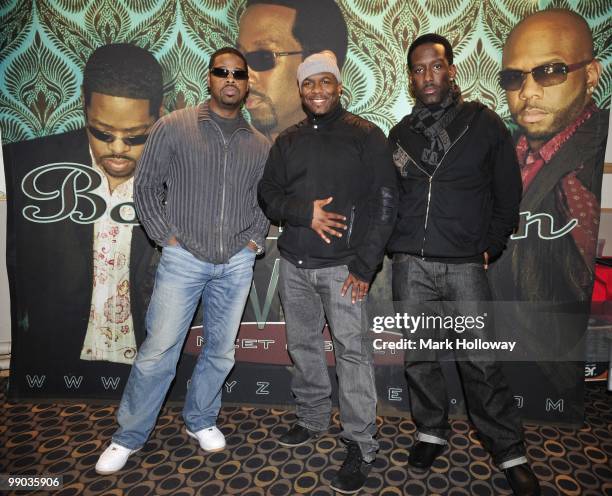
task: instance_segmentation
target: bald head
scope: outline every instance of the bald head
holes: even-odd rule
[[[577,13],[564,9],[552,9],[535,13],[527,17],[517,24],[511,32],[504,46],[502,61],[503,69],[522,71],[524,78],[519,89],[505,90],[509,108],[514,119],[529,140],[532,149],[536,149],[573,122],[590,102],[601,73],[601,66],[594,58],[593,37],[587,22]],[[566,74],[551,84],[544,80],[536,81],[531,71],[535,68],[550,64],[564,64],[572,67]]]
[[[591,31],[585,19],[575,12],[565,9],[549,9],[531,14],[517,24],[510,33],[503,50],[505,59],[509,51],[532,52],[537,52],[541,45],[543,50],[549,49],[548,42],[552,42],[558,52],[578,60],[583,60],[594,57],[594,45]]]

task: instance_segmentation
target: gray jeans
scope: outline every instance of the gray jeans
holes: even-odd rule
[[[341,297],[340,290],[349,273],[346,266],[340,266],[317,269],[300,269],[281,257],[280,266],[279,290],[285,316],[288,350],[294,364],[292,371],[292,391],[296,401],[298,424],[320,433],[328,429],[331,413],[331,386],[326,362],[322,332],[326,317],[330,327],[336,360],[336,371],[339,382],[339,398],[340,414],[343,430],[341,437],[358,443],[365,461],[373,460],[379,445],[374,438],[376,431],[376,393],[372,357],[372,349],[368,334],[367,325],[362,325],[362,314],[365,310],[365,302],[351,304],[350,290],[345,297]]]

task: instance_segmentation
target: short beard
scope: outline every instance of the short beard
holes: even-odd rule
[[[265,135],[269,136],[273,130],[277,128],[278,124],[278,115],[271,99],[264,95],[258,94],[258,97],[261,98],[262,102],[259,106],[265,106],[269,112],[262,113],[255,115],[250,113],[252,124],[256,129]]]
[[[549,129],[531,133],[525,128],[519,125],[519,127],[529,141],[539,141],[545,143],[558,134],[575,121],[585,107],[584,95],[581,92],[574,100],[562,113],[555,114],[555,117]],[[548,111],[550,109],[543,109]],[[515,117],[514,120],[517,122]]]

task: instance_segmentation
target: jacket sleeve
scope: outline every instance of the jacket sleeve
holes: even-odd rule
[[[262,179],[259,183],[258,191],[260,204],[267,217],[276,221],[282,221],[297,226],[310,227],[312,222],[313,208],[313,202],[303,199],[291,197],[287,194],[288,181],[285,162],[278,138],[271,149],[265,167]]]
[[[172,146],[164,120],[160,118],[154,126],[148,138],[136,169],[134,187],[134,201],[137,214],[140,222],[149,236],[158,246],[165,246],[172,234],[170,227],[166,219],[164,205],[165,194],[164,187],[172,159]]]
[[[262,146],[263,150],[260,154],[261,158],[254,178],[252,191],[253,191],[251,204],[253,211],[253,223],[249,231],[250,237],[258,246],[265,247],[265,239],[269,229],[270,222],[263,212],[258,203],[258,193],[257,195],[258,184],[262,177],[268,150],[269,144],[264,147]]]
[[[493,209],[487,237],[488,246],[487,250],[490,260],[497,258],[505,248],[508,238],[518,225],[519,217],[519,210],[522,193],[522,181],[514,145],[509,131],[497,115],[493,113],[496,123],[490,128],[497,131],[498,140],[492,157],[493,163],[492,183]]]
[[[370,282],[374,276],[383,259],[385,247],[394,227],[398,208],[398,189],[396,172],[392,160],[391,152],[385,137],[380,129],[374,128],[369,134],[364,145],[362,159],[372,172],[371,177],[371,186],[366,203],[366,209],[368,217],[368,227],[363,241],[356,250],[356,256],[348,265],[349,271],[361,280]]]

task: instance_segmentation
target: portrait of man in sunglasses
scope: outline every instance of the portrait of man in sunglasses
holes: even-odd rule
[[[95,382],[102,391],[99,375],[113,373],[107,362],[130,365],[145,334],[144,315],[151,292],[158,254],[136,218],[133,206],[133,176],[150,128],[159,117],[163,95],[162,68],[151,53],[133,44],[106,44],[96,49],[84,65],[82,92],[85,127],[80,129],[5,146],[3,150],[8,182],[12,187],[8,203],[9,217],[7,256],[11,295],[14,356],[11,386],[20,394],[28,394],[32,387],[26,378],[37,374],[46,377],[40,391],[48,395],[65,396],[67,388],[63,375],[79,377],[80,395]],[[85,370],[101,372],[90,377],[83,375]]]
[[[273,141],[281,131],[305,118],[295,78],[298,66],[308,55],[328,49],[336,54],[339,68],[342,69],[346,56],[348,40],[347,28],[339,7],[334,0],[320,0],[309,2],[298,0],[247,0],[245,11],[240,20],[237,46],[245,55],[249,66],[250,88],[246,106],[254,126]]]
[[[507,250],[492,268],[493,286],[499,300],[573,304],[584,316],[582,329],[572,320],[573,331],[585,332],[594,275],[594,264],[599,226],[601,186],[609,113],[598,108],[592,98],[602,71],[600,62],[596,61],[592,34],[586,21],[579,14],[563,9],[553,9],[535,13],[525,18],[513,28],[505,44],[499,82],[505,91],[510,112],[519,129],[515,138],[523,185],[520,227],[510,241]],[[524,330],[539,335],[550,344],[552,337],[545,338],[549,330],[568,328],[568,321],[561,315],[556,322],[542,322],[533,315],[518,315],[517,319]],[[582,364],[575,362],[573,368],[560,363],[549,369],[551,380],[561,387],[575,388],[584,373]]]

